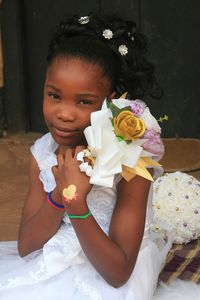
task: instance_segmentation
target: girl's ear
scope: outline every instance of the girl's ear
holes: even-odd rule
[[[108,100],[114,99],[116,95],[116,91],[114,91],[109,95]]]

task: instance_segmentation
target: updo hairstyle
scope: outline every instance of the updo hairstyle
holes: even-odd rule
[[[112,91],[116,91],[118,97],[128,90],[128,99],[144,99],[149,95],[154,98],[160,98],[161,90],[156,81],[154,64],[148,61],[146,57],[146,53],[148,48],[148,41],[146,37],[136,29],[136,24],[132,21],[126,21],[116,16],[106,16],[102,14],[91,14],[85,17],[81,17],[76,15],[61,22],[55,32],[50,42],[47,60],[49,66],[56,57],[70,57],[83,59],[90,63],[100,65],[102,69],[103,75],[107,76],[111,83]]]

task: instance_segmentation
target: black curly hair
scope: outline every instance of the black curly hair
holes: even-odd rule
[[[128,91],[128,99],[134,99],[138,98],[145,99],[149,95],[154,98],[158,98],[162,95],[162,90],[158,85],[155,74],[155,67],[153,63],[149,62],[146,58],[146,54],[148,47],[148,40],[143,34],[139,32],[134,22],[130,21],[126,21],[116,16],[107,16],[100,13],[90,13],[87,17],[81,18],[75,15],[60,23],[53,36],[50,42],[47,60],[49,66],[55,58],[59,56],[64,57],[75,57],[83,59],[91,63],[100,65],[104,75],[108,77],[111,83],[112,91],[115,90],[118,96]],[[123,56],[119,51],[120,45],[126,45],[128,52]],[[103,33],[106,28],[112,31],[110,39],[104,37]]]

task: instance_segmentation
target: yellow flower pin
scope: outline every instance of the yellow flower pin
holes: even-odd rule
[[[114,128],[114,130],[116,135],[121,137],[126,141],[134,141],[141,137],[144,133],[146,128],[144,121],[140,118],[136,117],[132,112],[128,110],[125,110],[121,112],[120,111],[119,115],[113,118]]]

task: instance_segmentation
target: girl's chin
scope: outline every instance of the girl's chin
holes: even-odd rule
[[[79,145],[85,145],[87,144],[85,139],[76,139],[71,136],[72,137],[65,137],[57,136],[53,134],[52,135],[54,140],[58,145],[69,148],[74,148]]]

